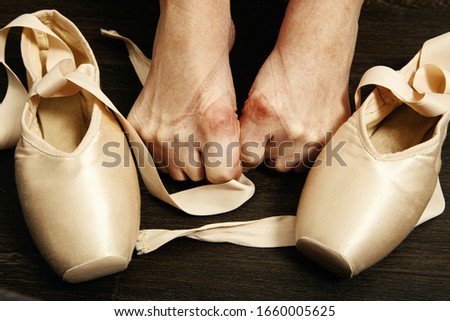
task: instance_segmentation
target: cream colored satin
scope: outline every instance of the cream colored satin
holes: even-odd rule
[[[442,144],[445,138],[450,114],[450,92],[448,84],[450,65],[450,32],[425,43],[421,53],[399,72],[386,67],[375,67],[367,71],[361,80],[356,97],[357,107],[359,107],[359,87],[371,84],[380,86],[372,92],[355,114],[334,135],[330,148],[342,142],[346,143],[338,152],[345,165],[330,160],[327,151],[332,150],[326,147],[319,156],[315,166],[309,174],[300,199],[297,215],[296,236],[298,249],[313,260],[339,275],[350,277],[359,273],[387,255],[419,224],[442,213],[445,205],[438,179]],[[379,153],[372,143],[370,137],[377,126],[383,126],[381,121],[403,103],[424,116],[441,116],[435,127],[433,137],[424,142],[400,152],[385,154]]]

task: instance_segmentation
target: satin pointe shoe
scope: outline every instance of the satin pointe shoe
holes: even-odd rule
[[[445,203],[438,177],[441,165],[441,151],[446,135],[450,112],[450,32],[427,41],[417,55],[400,71],[395,71],[387,67],[379,66],[369,69],[362,78],[355,96],[357,110],[352,116],[337,132],[321,153],[307,178],[298,207],[296,229],[296,246],[306,257],[342,277],[352,277],[381,260],[400,244],[416,226],[444,212]],[[360,93],[359,88],[368,84],[377,85],[359,109]]]
[[[32,238],[44,259],[63,280],[73,283],[86,281],[112,274],[126,269],[131,258],[139,229],[140,211],[140,194],[136,169],[126,138],[114,114],[98,96],[103,97],[98,86],[99,80],[99,69],[92,50],[76,26],[57,11],[46,10],[20,16],[11,26],[25,26],[22,46],[28,47],[28,54],[24,60],[32,85],[21,119],[21,137],[17,145],[15,155],[16,183],[24,217]],[[115,157],[130,160],[130,166],[108,166],[111,156],[106,153],[104,147],[111,145],[115,146]]]

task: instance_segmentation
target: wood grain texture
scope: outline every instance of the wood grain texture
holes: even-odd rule
[[[0,151],[0,288],[34,298],[48,300],[336,300],[450,300],[450,208],[441,216],[417,229],[387,258],[351,280],[340,279],[321,269],[298,254],[294,248],[270,249],[254,249],[225,244],[209,244],[187,239],[179,239],[148,255],[134,257],[128,269],[122,273],[83,284],[72,285],[63,283],[44,262],[33,243],[23,220],[14,180],[14,151]],[[68,17],[79,27],[90,43],[100,64],[102,88],[121,111],[127,114],[140,89],[140,85],[127,58],[126,50],[120,42],[100,37],[100,27],[114,29],[135,40],[144,51],[150,55],[159,11],[158,1],[100,1],[77,0],[67,1],[34,0],[24,1],[2,0],[0,6],[0,25],[4,25],[20,14],[46,8],[55,8]],[[352,95],[363,72],[372,66],[381,64],[399,68],[408,62],[426,40],[450,30],[450,1],[366,1],[361,14],[359,36],[350,79],[350,91]],[[280,174],[261,168],[248,175],[258,187],[255,196],[239,209],[223,216],[209,217],[189,217],[157,200],[142,187],[142,228],[170,228],[193,227],[213,222],[253,219],[275,214],[294,214],[306,175]],[[243,105],[254,76],[275,42],[287,1],[267,0],[232,0],[232,12],[237,31],[236,43],[231,54],[231,61],[239,106]],[[445,196],[448,201],[450,193],[450,142],[444,145],[441,181]],[[13,65],[19,65],[18,46],[11,46],[9,58]],[[177,189],[190,184],[176,184],[165,177],[168,189]],[[5,82],[3,73],[1,83]]]

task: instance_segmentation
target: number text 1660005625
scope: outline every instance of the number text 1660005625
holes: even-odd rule
[[[271,317],[272,316],[276,317],[279,316],[295,316],[302,317],[325,316],[332,317],[336,314],[335,310],[335,306],[324,306],[299,305],[295,306],[257,306],[257,316]]]

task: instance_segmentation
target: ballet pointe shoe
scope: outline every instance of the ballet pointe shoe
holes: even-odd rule
[[[21,119],[21,137],[17,145],[15,155],[16,183],[23,214],[30,233],[40,253],[56,273],[65,281],[72,283],[87,281],[112,274],[126,269],[131,259],[138,233],[140,216],[140,194],[136,170],[126,138],[112,110],[98,96],[104,97],[99,88],[99,71],[97,63],[90,47],[76,26],[56,11],[46,10],[20,17],[21,25],[26,25],[22,46],[29,48],[29,61],[25,60],[28,76],[32,83]],[[113,165],[112,159],[129,159],[130,163],[127,167],[123,162]]]
[[[441,165],[441,149],[446,136],[450,112],[450,32],[425,42],[420,52],[400,71],[380,66],[369,69],[362,78],[356,93],[357,110],[352,116],[337,132],[320,154],[306,181],[298,207],[296,227],[296,246],[303,255],[337,275],[348,278],[356,275],[381,260],[400,244],[416,226],[444,212],[445,202],[438,177]],[[377,86],[360,107],[360,87],[370,84]]]

